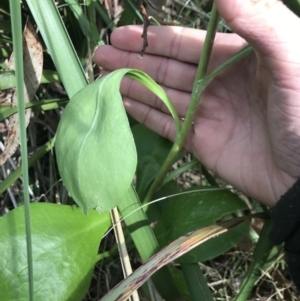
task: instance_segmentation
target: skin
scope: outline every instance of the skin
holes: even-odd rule
[[[210,72],[225,61],[248,43],[254,48],[254,52],[223,71],[207,88],[204,93],[194,121],[194,125],[186,140],[185,148],[193,153],[204,165],[236,188],[266,205],[273,206],[300,176],[300,40],[293,34],[300,31],[300,19],[285,7],[280,0],[215,0],[218,10],[235,34],[217,34],[209,67]],[[143,59],[137,58],[142,46],[141,34],[143,29],[139,26],[127,26],[112,32],[111,45],[100,46],[96,51],[94,57],[95,62],[104,69],[104,74],[123,67],[142,69],[164,88],[172,100],[179,115],[184,118],[189,102],[196,70],[205,36],[205,31],[178,27],[149,27],[148,34],[149,46]],[[123,79],[121,87],[125,108],[135,119],[170,140],[175,140],[175,125],[167,110],[162,103],[143,87],[129,79]]]

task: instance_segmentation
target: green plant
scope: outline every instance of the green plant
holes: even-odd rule
[[[40,31],[45,47],[55,66],[55,71],[42,73],[50,82],[61,81],[70,99],[62,116],[56,135],[50,140],[27,161],[25,129],[25,122],[20,119],[23,170],[18,169],[2,182],[0,188],[2,192],[23,173],[26,220],[21,216],[23,207],[14,210],[0,219],[1,227],[0,243],[3,249],[14,254],[14,258],[7,263],[4,256],[0,266],[9,266],[0,273],[3,297],[9,300],[28,300],[27,294],[31,300],[81,300],[86,292],[92,275],[93,266],[100,258],[97,254],[99,244],[110,224],[108,212],[117,206],[123,218],[131,238],[143,263],[154,257],[132,276],[133,280],[128,279],[103,300],[122,300],[124,290],[130,296],[129,287],[134,289],[146,279],[156,271],[151,280],[165,300],[198,300],[200,292],[206,300],[214,300],[197,263],[217,257],[236,245],[249,230],[248,216],[243,213],[248,207],[238,196],[226,188],[217,187],[212,181],[209,172],[205,170],[208,186],[182,191],[175,182],[176,173],[168,173],[175,161],[182,157],[181,148],[192,123],[201,94],[209,83],[217,74],[252,50],[248,46],[210,74],[206,74],[219,17],[217,10],[213,5],[206,40],[197,73],[190,106],[186,118],[182,124],[168,96],[150,77],[138,70],[122,69],[88,84],[82,65],[86,56],[90,58],[93,46],[101,44],[101,36],[97,34],[94,17],[95,11],[99,12],[108,29],[113,30],[115,26],[99,1],[86,1],[86,13],[77,1],[66,1],[66,13],[60,12],[53,1],[26,0],[27,5]],[[160,98],[168,108],[176,124],[177,134],[174,145],[139,125],[129,126],[119,90],[120,82],[124,76],[128,76],[144,85]],[[54,140],[59,172],[70,195],[85,214],[75,207],[50,204],[29,204],[28,191],[29,184],[28,167],[53,148]],[[19,50],[15,73],[3,71],[2,89],[14,87],[16,79],[19,102],[19,114],[24,117],[24,101],[22,95],[23,86],[20,15],[14,13],[20,9],[18,2],[11,1],[12,22],[16,27],[13,31],[15,54]],[[246,300],[258,276],[257,270],[274,250],[266,241],[267,231],[262,231],[255,253],[255,263],[248,274],[249,282],[245,281],[237,300]],[[41,110],[49,110],[66,105],[66,99],[55,99],[42,102],[27,102],[26,106]],[[70,21],[65,24],[74,24],[81,39],[72,34],[72,42],[61,16]],[[128,19],[132,21],[133,16],[140,17],[138,10],[127,0]],[[16,109],[6,106],[1,113],[3,118],[15,113]],[[174,259],[182,268],[175,270],[164,265]],[[184,278],[189,285],[196,274],[200,281],[183,289]],[[23,254],[26,236],[28,260]],[[151,203],[160,196],[164,196],[164,202]],[[91,75],[91,61],[86,66],[87,73]],[[274,262],[279,254],[275,252],[276,256],[270,259],[268,266]],[[126,23],[125,12],[121,19],[122,24]],[[131,185],[136,173],[136,186]],[[55,280],[50,285],[48,277]],[[1,11],[8,11],[4,4]],[[151,223],[157,224],[153,231]],[[156,255],[162,247],[167,247]],[[179,280],[175,281],[176,272]]]

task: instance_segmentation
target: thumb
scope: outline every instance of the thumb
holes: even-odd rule
[[[290,62],[297,61],[299,64],[300,43],[297,34],[300,28],[300,19],[279,0],[214,0],[220,14],[231,28],[236,33],[245,39],[256,51],[272,60],[272,58],[278,61],[283,59],[286,53],[288,53]]]

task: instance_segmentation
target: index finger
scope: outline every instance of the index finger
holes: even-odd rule
[[[175,26],[150,26],[148,29],[148,39],[149,45],[146,50],[146,53],[172,58],[184,62],[193,63],[198,64],[199,59],[206,35],[206,31]],[[142,47],[143,41],[141,37],[142,33],[142,26],[134,26],[130,25],[116,29],[111,36],[111,42],[113,46],[121,50],[139,53]],[[244,39],[235,34],[217,33],[215,40],[213,52],[213,57],[219,61],[216,64],[222,63],[235,53],[245,46],[246,43]]]

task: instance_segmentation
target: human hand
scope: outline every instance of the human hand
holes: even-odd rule
[[[252,45],[255,51],[228,68],[216,77],[205,91],[196,114],[193,127],[186,140],[185,148],[190,151],[208,168],[244,193],[271,207],[292,185],[300,175],[300,41],[295,33],[300,31],[300,20],[278,0],[215,0],[218,10],[236,34],[217,34],[209,67],[209,72],[215,69],[248,43]],[[180,117],[184,118],[189,102],[198,62],[205,36],[205,31],[176,27],[149,27],[148,32],[149,46],[143,59],[137,59],[142,43],[140,26],[126,26],[113,32],[111,38],[112,46],[101,46],[95,51],[94,61],[108,71],[128,67],[143,70],[164,88],[171,99]],[[127,111],[138,121],[170,140],[175,140],[175,125],[165,106],[148,91],[139,84],[129,79],[123,79],[120,92],[125,96],[124,103]]]

